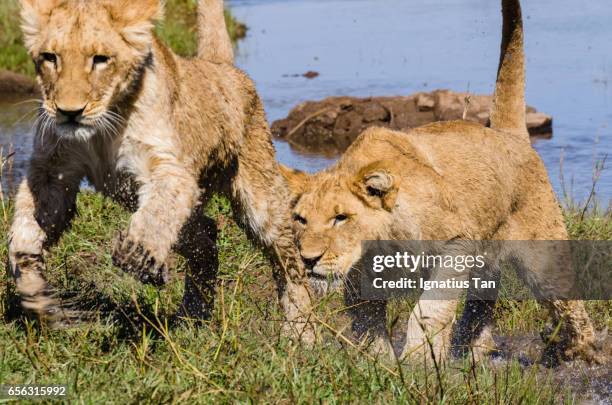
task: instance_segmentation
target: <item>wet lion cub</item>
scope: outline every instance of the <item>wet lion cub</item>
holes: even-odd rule
[[[491,118],[491,128],[464,121],[434,123],[404,133],[373,127],[363,132],[334,166],[313,176],[288,169],[283,169],[296,195],[293,205],[294,226],[297,244],[310,276],[315,280],[346,277],[362,258],[361,240],[441,240],[461,245],[461,240],[567,240],[568,236],[560,209],[541,160],[530,144],[525,122],[523,33],[519,0],[502,0],[503,26],[502,51]],[[410,317],[402,357],[419,351],[421,347],[429,351],[427,340],[431,342],[436,355],[442,356],[450,346],[450,332],[459,298],[443,300],[432,299],[432,292],[425,291]],[[566,358],[591,355],[594,333],[582,301],[545,300],[555,320],[561,324],[561,343],[555,352]],[[487,321],[493,301],[468,301],[459,333],[476,332],[474,336],[461,336],[464,341],[486,347],[492,343]],[[377,302],[356,304],[349,300],[355,316],[354,330],[358,335],[369,334],[384,336],[384,304]],[[527,267],[533,274],[530,285],[536,292],[562,271],[561,267],[544,265],[533,256],[510,250],[506,255],[519,267]],[[486,323],[472,326],[471,319]],[[443,272],[433,268],[433,277]]]
[[[307,341],[313,338],[311,329],[303,330],[302,316],[308,311],[310,299],[304,269],[293,243],[287,187],[278,167],[262,104],[249,77],[232,65],[232,47],[224,27],[207,24],[223,21],[222,0],[199,0],[200,49],[196,59],[180,58],[154,36],[154,22],[163,14],[159,0],[21,0],[22,26],[26,45],[34,62],[43,97],[27,179],[19,186],[9,244],[11,267],[24,308],[50,322],[63,321],[70,315],[55,299],[44,277],[43,251],[57,241],[75,214],[75,199],[84,178],[97,190],[134,211],[127,228],[121,233],[113,253],[113,263],[145,282],[160,285],[168,280],[166,260],[172,248],[187,258],[189,268],[180,315],[203,319],[209,314],[217,263],[214,222],[203,215],[203,207],[213,192],[224,192],[230,199],[237,219],[274,257],[280,298],[288,320],[287,327]]]

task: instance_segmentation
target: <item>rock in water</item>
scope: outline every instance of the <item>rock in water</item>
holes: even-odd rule
[[[489,113],[492,103],[492,96],[476,95],[465,93],[458,93],[447,90],[437,90],[430,93],[419,93],[409,96],[359,98],[353,97],[330,97],[320,101],[307,101],[293,108],[285,119],[275,121],[272,125],[272,132],[277,137],[286,140],[299,149],[327,154],[342,153],[363,130],[371,126],[380,126],[398,130],[405,130],[436,121],[443,121],[464,119],[488,125]],[[537,111],[532,107],[527,107],[527,114],[526,118],[528,129],[531,135],[552,136],[552,117]]]

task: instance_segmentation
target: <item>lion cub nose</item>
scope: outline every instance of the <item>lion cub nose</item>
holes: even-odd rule
[[[323,256],[322,254],[317,256],[310,256],[302,254],[301,255],[302,261],[303,261],[306,268],[312,270],[317,263],[322,257]]]
[[[82,113],[84,112],[84,108],[73,110],[67,110],[59,108],[58,107],[57,111],[61,116],[65,117],[66,121],[72,122],[76,122],[77,119],[81,117]]]

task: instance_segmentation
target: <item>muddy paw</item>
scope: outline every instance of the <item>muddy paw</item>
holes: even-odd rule
[[[388,363],[392,364],[396,362],[396,356],[391,342],[388,337],[384,336],[377,336],[376,338],[372,339],[367,342],[362,342],[362,345],[365,345],[365,348],[370,355],[379,360]]]
[[[541,361],[541,363],[549,367],[555,367],[564,361],[582,360],[591,364],[601,364],[605,362],[605,356],[600,348],[597,347],[594,337],[588,336],[579,339],[574,336],[563,336],[555,331],[549,325],[540,335],[546,346]]]
[[[566,349],[563,354],[564,359],[569,360],[574,360],[579,359],[584,361],[590,364],[602,364],[606,362],[605,356],[602,352],[602,350],[597,348],[594,344],[586,344],[582,345],[578,345],[578,346]]]
[[[48,328],[55,329],[63,329],[77,326],[92,320],[93,313],[72,308],[68,304],[57,298],[55,294],[50,289],[39,294],[31,296],[21,296],[21,305],[24,310],[24,314],[30,318],[38,320],[41,324],[45,324]]]
[[[143,283],[157,286],[161,286],[167,284],[169,280],[168,270],[165,262],[159,262],[151,253],[148,249],[144,248],[142,244],[129,238],[125,233],[120,233],[117,238],[113,254],[113,264],[138,279]]]
[[[546,347],[541,358],[540,363],[548,367],[557,367],[563,362],[578,360],[584,361],[590,364],[601,364],[605,363],[605,356],[601,352],[591,345],[569,348],[567,348],[562,345],[549,344]]]

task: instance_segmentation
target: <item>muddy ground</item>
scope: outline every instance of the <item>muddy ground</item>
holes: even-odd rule
[[[494,336],[499,352],[493,356],[492,361],[499,367],[507,366],[507,361],[514,358],[526,366],[536,367],[538,373],[543,376],[549,376],[553,382],[563,389],[568,388],[579,398],[583,398],[579,404],[612,404],[612,370],[609,363],[612,356],[612,339],[606,330],[598,334],[598,344],[602,361],[602,364],[589,364],[581,360],[576,360],[562,363],[553,368],[549,368],[537,363],[544,348],[543,342],[539,336],[534,334],[528,334],[517,336]]]
[[[596,333],[596,345],[600,361],[590,364],[580,359],[549,364],[543,363],[543,354],[545,350],[545,345],[540,335],[536,333],[503,334],[493,328],[493,337],[495,344],[495,350],[481,360],[498,370],[510,367],[514,360],[520,363],[526,375],[533,373],[537,374],[541,381],[549,380],[561,390],[569,389],[576,397],[581,405],[593,404],[612,405],[612,370],[610,363],[612,356],[612,338],[607,329]],[[393,348],[397,355],[401,353],[405,340],[404,332],[407,328],[407,319],[401,319],[396,324],[392,332]]]

